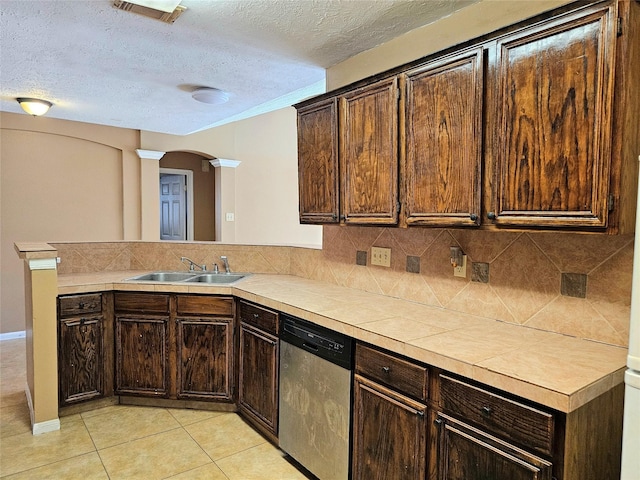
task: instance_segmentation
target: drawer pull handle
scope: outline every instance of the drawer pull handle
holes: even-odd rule
[[[253,314],[254,318],[257,318],[255,319],[259,318],[259,314],[255,313]]]
[[[482,408],[482,412],[486,415],[490,415],[493,411],[491,407],[487,406],[483,406]]]
[[[86,308],[85,307],[85,303],[84,302],[80,302],[79,304],[79,308],[82,309]]]
[[[391,373],[390,372],[390,367],[386,366],[383,366],[382,369],[383,372],[387,374]]]
[[[434,420],[434,424],[438,427],[439,427],[443,424],[443,420],[439,418],[437,418]]]

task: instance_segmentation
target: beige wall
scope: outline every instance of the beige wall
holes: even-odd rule
[[[423,26],[373,49],[366,51],[334,66],[327,69],[327,90],[332,90],[364,78],[418,59],[425,56],[485,34],[565,4],[570,3],[570,0],[541,0],[531,1],[509,0],[483,0],[434,23]]]
[[[24,241],[71,240],[114,240],[140,238],[139,168],[136,153],[138,139],[138,131],[98,126],[16,114],[1,113],[0,160],[2,174],[0,180],[0,217],[1,221],[0,244],[0,333],[25,330],[23,266],[14,249],[14,242]]]
[[[322,226],[299,225],[298,216],[297,144],[296,110],[290,107],[183,137],[141,131],[141,148],[159,151],[192,151],[219,158],[241,161],[235,172],[235,195],[235,219],[234,242],[244,244],[275,244],[320,246],[322,242]]]

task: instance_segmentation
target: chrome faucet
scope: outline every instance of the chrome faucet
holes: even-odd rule
[[[190,259],[186,257],[181,257],[181,262],[185,262],[186,260],[189,264],[189,271],[194,271],[196,267],[203,271],[207,271],[206,265],[199,265]]]
[[[222,256],[220,257],[224,265],[225,270],[227,274],[231,273],[230,267],[229,266],[228,261],[226,256]]]

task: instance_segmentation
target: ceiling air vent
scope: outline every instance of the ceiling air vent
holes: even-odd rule
[[[113,6],[118,9],[135,13],[171,24],[187,9],[179,4],[178,6],[179,1],[172,0],[168,1],[140,0],[134,1],[114,0]]]

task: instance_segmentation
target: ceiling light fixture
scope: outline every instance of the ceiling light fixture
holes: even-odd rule
[[[40,116],[45,114],[53,104],[48,101],[39,99],[22,97],[16,99],[24,111],[29,114],[35,116]]]
[[[201,87],[196,89],[192,92],[192,98],[200,102],[213,105],[218,105],[226,103],[229,99],[229,94],[221,90],[215,88],[205,87]]]

